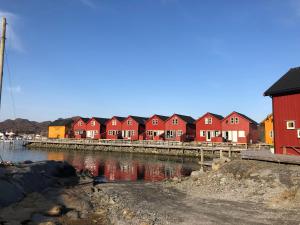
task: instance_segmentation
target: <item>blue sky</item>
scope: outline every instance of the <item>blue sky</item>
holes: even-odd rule
[[[177,113],[189,115],[197,118],[208,111],[224,115],[228,114],[232,111],[239,111],[260,122],[271,110],[271,99],[262,95],[264,91],[291,67],[300,66],[300,0],[253,0],[249,1],[229,0],[98,0],[0,0],[0,16],[7,15],[8,23],[7,55],[11,72],[11,86],[8,78],[7,67],[5,71],[2,105],[0,119],[19,117],[40,121],[77,115],[104,117],[134,115],[149,116],[155,113],[166,115]]]

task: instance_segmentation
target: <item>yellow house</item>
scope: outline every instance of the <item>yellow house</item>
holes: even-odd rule
[[[273,145],[274,143],[274,139],[273,122],[273,115],[271,114],[267,116],[262,122],[263,123],[261,123],[264,129],[264,135],[265,143],[268,144]]]
[[[58,139],[70,137],[73,120],[71,119],[60,119],[51,123],[48,128],[48,138],[58,138]]]

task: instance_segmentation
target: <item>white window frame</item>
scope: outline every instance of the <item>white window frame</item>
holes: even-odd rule
[[[239,118],[237,117],[235,117],[235,124],[239,124]]]
[[[238,137],[243,138],[245,138],[246,134],[245,136],[245,131],[240,131],[242,130],[238,131]]]
[[[216,136],[217,138],[220,134],[219,131],[214,131],[215,138]]]
[[[172,120],[172,124],[174,125],[178,125],[178,120],[179,119],[175,118],[173,119]]]
[[[80,120],[78,123],[78,126],[82,126],[83,124],[82,120],[81,122]]]
[[[92,122],[91,120],[91,126],[95,126],[96,124],[97,123],[93,120]]]
[[[206,133],[204,130],[200,130],[200,137],[205,137]]]
[[[297,137],[300,138],[300,129],[297,129]]]
[[[286,129],[289,130],[294,130],[296,126],[295,121],[293,120],[288,120],[286,123]],[[289,127],[289,123],[292,123],[293,125],[293,127]]]
[[[234,116],[233,118],[232,116],[230,119],[230,124],[234,124],[235,120]]]
[[[177,132],[177,136],[180,137],[183,135],[183,131],[182,130],[178,130]]]
[[[269,134],[269,135],[272,139],[274,136],[274,134],[272,133],[274,133],[272,129]]]
[[[132,124],[132,120],[130,119],[127,120],[127,125],[131,126]]]
[[[152,121],[152,125],[158,125],[158,119],[153,119]]]
[[[113,119],[112,122],[112,126],[116,126],[117,124],[117,123],[116,119]]]

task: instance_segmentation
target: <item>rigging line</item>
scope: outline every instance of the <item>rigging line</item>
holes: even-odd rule
[[[16,119],[16,113],[15,100],[13,94],[12,78],[9,65],[8,59],[8,55],[6,49],[5,52],[5,60],[7,68],[8,76],[9,86],[9,90],[11,98],[12,103],[13,113],[14,119]]]

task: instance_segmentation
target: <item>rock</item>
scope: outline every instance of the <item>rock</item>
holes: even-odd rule
[[[212,165],[212,170],[215,171],[219,170],[224,164],[231,161],[230,159],[226,157],[221,157],[223,158],[214,159]]]
[[[226,182],[226,178],[224,176],[222,179],[221,177],[220,184],[220,185],[224,185]]]
[[[60,216],[62,213],[63,207],[59,205],[55,205],[57,206],[54,206],[49,210],[46,212],[46,215],[51,216]]]
[[[23,190],[17,186],[11,183],[6,180],[2,179],[0,179],[0,208],[4,206],[6,206],[12,203],[20,201],[24,197]]]
[[[48,222],[43,222],[37,224],[39,225],[56,225],[56,223],[51,221],[46,221]]]
[[[205,172],[201,171],[192,171],[191,175],[190,175],[193,180],[195,180],[201,177],[201,175]]]
[[[75,220],[79,219],[79,212],[74,210],[70,211],[66,214],[67,217],[73,220]]]

